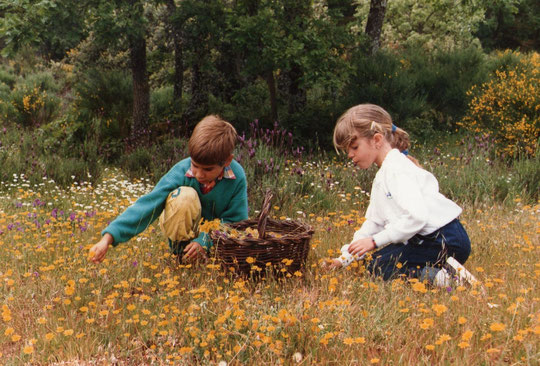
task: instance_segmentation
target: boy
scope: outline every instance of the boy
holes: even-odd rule
[[[168,240],[172,253],[182,256],[183,260],[190,262],[206,258],[209,250],[213,244],[206,233],[198,233],[197,227],[201,218],[209,221],[217,218],[226,223],[237,222],[248,218],[247,187],[245,173],[240,164],[233,159],[233,151],[237,138],[237,132],[231,124],[214,115],[210,115],[202,119],[196,126],[188,143],[189,157],[179,162],[167,173],[163,176],[151,192],[141,197],[103,230],[101,240],[90,249],[91,260],[96,263],[103,261],[110,245],[115,246],[130,239],[144,230],[159,216],[159,224]]]

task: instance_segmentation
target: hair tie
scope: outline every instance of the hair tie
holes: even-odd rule
[[[396,131],[397,128],[393,123],[391,129],[392,133]]]
[[[406,150],[403,150],[402,153],[407,156],[408,154],[409,156],[409,152],[406,148]]]

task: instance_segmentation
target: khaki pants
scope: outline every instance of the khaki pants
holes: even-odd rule
[[[190,241],[198,236],[198,226],[201,216],[201,204],[196,190],[191,187],[183,186],[176,189],[170,193],[166,201],[165,207],[159,218],[159,224],[162,231],[168,240],[172,251],[176,254],[180,254],[183,249]]]

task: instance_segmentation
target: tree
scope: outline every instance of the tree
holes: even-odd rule
[[[369,13],[367,20],[365,32],[370,39],[370,53],[373,54],[379,49],[380,45],[380,38],[381,34],[386,10],[387,6],[387,0],[371,0],[370,6]]]
[[[182,94],[184,78],[183,76],[184,72],[183,49],[183,40],[182,29],[174,24],[173,19],[177,11],[177,7],[174,0],[166,0],[166,4],[169,15],[168,24],[173,44],[174,62],[173,93],[176,100],[181,101],[182,99]]]
[[[283,0],[283,24],[288,38],[293,44],[291,50],[300,57],[289,57],[289,69],[287,73],[288,95],[288,114],[294,114],[304,109],[307,101],[306,89],[304,83],[304,79],[305,68],[302,62],[302,54],[305,54],[307,46],[308,29],[311,16],[312,9],[310,0]]]
[[[0,38],[3,42],[2,52],[4,56],[13,55],[21,48],[27,46],[35,48],[45,59],[60,60],[65,56],[67,51],[76,46],[86,35],[86,30],[84,24],[85,7],[83,3],[64,0],[40,0],[3,0],[0,4]]]
[[[525,51],[530,50],[534,50],[538,51],[540,48],[540,3],[536,0],[495,0],[493,1],[486,1],[486,7],[485,20],[480,23],[478,31],[476,34],[480,39],[484,47],[488,49],[514,49],[519,48]]]
[[[268,88],[271,111],[270,118],[274,121],[279,120],[275,72],[281,65],[283,53],[281,51],[285,48],[283,30],[278,22],[275,10],[269,2],[255,0],[241,2],[235,9],[235,16],[231,18],[228,38],[234,51],[238,54],[242,64],[240,72],[249,80],[259,77],[265,80]]]
[[[380,46],[395,49],[422,48],[428,51],[438,50],[447,51],[459,48],[464,48],[476,43],[479,47],[479,43],[474,34],[479,24],[483,20],[484,14],[483,0],[435,0],[422,2],[415,0],[391,0],[387,5],[385,21],[382,25],[382,32],[380,36]],[[359,8],[358,15],[362,20],[370,13],[372,8],[363,3]],[[366,33],[368,28],[366,24]]]
[[[149,108],[150,104],[149,97],[149,89],[146,54],[146,30],[147,20],[145,14],[144,2],[140,0],[118,0],[114,1],[98,0],[89,0],[91,8],[90,28],[94,35],[97,47],[127,49],[129,54],[129,66],[131,70],[133,85],[133,99],[132,122],[130,130],[130,137],[134,140],[138,140],[148,127]]]
[[[183,115],[184,120],[190,125],[194,125],[199,119],[208,113],[208,104],[209,94],[212,90],[212,80],[210,76],[215,68],[214,63],[215,59],[213,54],[222,40],[222,34],[225,28],[225,19],[224,2],[217,0],[184,0],[177,7],[175,12],[171,17],[172,25],[181,36],[183,49],[182,57],[186,65],[190,65],[191,81],[190,91],[191,96],[190,101]]]

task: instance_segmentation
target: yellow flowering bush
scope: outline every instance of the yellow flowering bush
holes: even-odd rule
[[[491,80],[479,86],[475,86],[468,92],[472,97],[467,114],[459,124],[467,129],[476,133],[489,133],[494,137],[498,147],[498,154],[506,156],[514,156],[522,154],[533,157],[536,153],[540,131],[540,118],[539,114],[540,106],[539,82],[540,78],[540,55],[535,52],[528,55],[515,54],[521,59],[518,64],[505,70],[501,69],[496,70]],[[506,53],[498,55],[503,58]]]

